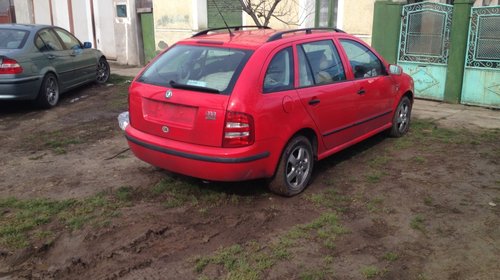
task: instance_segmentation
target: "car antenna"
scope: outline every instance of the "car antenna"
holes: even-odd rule
[[[212,0],[212,1],[216,8],[223,21],[225,25],[228,30],[230,37],[234,36],[234,34],[232,33],[230,28],[224,18],[222,14],[215,1],[216,0]]]

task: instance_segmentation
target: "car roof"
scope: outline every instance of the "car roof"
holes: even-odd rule
[[[8,24],[0,24],[0,28],[15,29],[29,31],[35,31],[39,30],[43,28],[50,27],[55,27],[50,25],[36,24],[20,24],[10,23]]]
[[[200,32],[187,39],[180,41],[180,43],[218,45],[246,49],[256,49],[267,43],[278,41],[283,42],[287,42],[299,40],[306,38],[319,37],[324,37],[325,35],[334,36],[338,33],[346,34],[342,30],[330,28],[312,28],[285,30],[277,30],[265,28],[246,30],[232,30],[232,37],[229,33],[227,29],[218,28],[216,29],[211,29]]]

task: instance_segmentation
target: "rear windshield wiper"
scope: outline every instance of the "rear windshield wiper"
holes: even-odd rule
[[[183,84],[180,84],[172,80],[169,83],[171,87],[175,88],[192,90],[197,91],[201,91],[211,93],[220,93],[220,91],[214,88],[199,86]]]

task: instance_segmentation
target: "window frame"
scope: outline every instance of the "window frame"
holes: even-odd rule
[[[269,61],[266,65],[264,73],[261,82],[261,91],[263,94],[267,94],[286,91],[293,90],[296,88],[296,64],[295,60],[296,60],[295,48],[291,45],[286,46],[274,52],[270,56]],[[266,90],[264,86],[267,74],[268,74],[269,68],[274,59],[278,54],[283,51],[287,51],[290,58],[290,65],[289,67],[291,72],[289,74],[290,83],[289,87],[276,89]]]
[[[341,49],[338,45],[335,39],[327,36],[322,38],[317,38],[313,40],[302,41],[295,43],[295,50],[297,53],[297,84],[296,88],[305,88],[321,86],[330,85],[349,81],[348,71],[346,67],[351,65],[347,65]],[[303,49],[302,45],[309,44],[317,42],[321,42],[322,41],[330,41],[333,48],[332,50],[334,55],[336,51],[336,53],[344,74],[344,79],[335,81],[333,80],[327,83],[316,83],[313,70],[311,64],[307,55]],[[305,57],[307,60],[307,68],[309,72],[312,76],[312,85],[300,86],[300,70],[299,51],[299,47],[303,50]]]
[[[354,81],[355,80],[367,79],[386,76],[390,75],[389,74],[385,62],[375,51],[365,44],[359,41],[352,38],[345,37],[341,37],[337,39],[341,48],[344,56],[349,67],[349,70]],[[347,41],[351,42],[355,45],[360,46],[366,49],[367,52],[372,54],[378,61],[381,67],[381,73],[375,76],[361,77],[356,77],[355,74],[351,61],[342,43],[343,41]]]

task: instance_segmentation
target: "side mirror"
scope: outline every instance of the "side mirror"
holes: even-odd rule
[[[84,42],[83,47],[85,49],[93,48],[92,47],[92,43],[90,42]]]
[[[389,73],[392,75],[401,75],[403,71],[401,67],[397,65],[390,64],[389,67]]]

